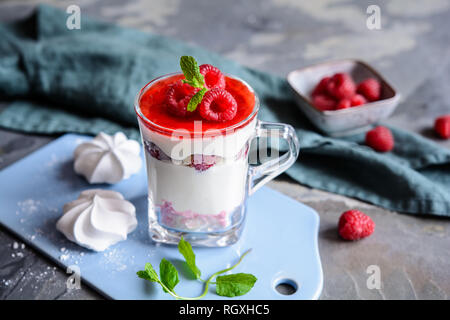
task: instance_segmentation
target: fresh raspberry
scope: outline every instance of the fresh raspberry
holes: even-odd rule
[[[346,99],[341,99],[336,106],[336,110],[350,108],[351,106],[351,100],[344,98]]]
[[[200,155],[196,154],[191,156],[191,162],[189,166],[195,168],[196,171],[198,171],[202,172],[207,170],[211,167],[215,165],[216,161],[216,156],[212,155]]]
[[[200,73],[204,76],[205,80],[205,84],[208,89],[216,88],[225,89],[226,84],[225,79],[225,77],[220,70],[216,67],[209,64],[202,64],[204,65],[200,65]]]
[[[374,78],[368,78],[360,83],[357,88],[357,92],[363,95],[369,102],[380,100],[381,88],[379,81]]]
[[[319,94],[326,94],[327,86],[328,83],[331,78],[332,77],[325,77],[320,80],[320,81],[316,86],[312,92],[311,95],[313,97]]]
[[[332,98],[326,95],[322,94],[318,94],[312,97],[312,102],[314,106],[318,109],[322,111],[330,110],[334,110],[336,106],[336,101]]]
[[[365,140],[367,145],[375,150],[380,152],[384,152],[391,151],[394,147],[394,140],[393,136],[391,132],[387,127],[379,126],[367,132]]]
[[[366,98],[365,100],[364,96],[363,96],[359,94],[355,94],[351,99],[351,106],[354,107],[365,104],[366,102]]]
[[[169,86],[169,89],[167,90],[165,100],[168,111],[175,116],[184,117],[188,114],[187,107],[189,102],[192,97],[199,89],[195,88],[188,84],[182,82],[182,80],[179,80]]]
[[[375,224],[371,218],[362,212],[357,210],[350,210],[343,213],[339,219],[338,230],[341,237],[346,240],[358,240],[366,237],[372,234],[375,228]]]
[[[441,138],[446,139],[450,138],[450,114],[446,115],[436,118],[434,128],[436,132]]]
[[[339,100],[352,97],[354,95],[356,87],[350,75],[346,73],[337,73],[327,82],[327,90],[329,94]]]
[[[213,88],[205,93],[201,102],[198,108],[200,114],[203,119],[213,121],[225,121],[232,120],[235,116],[237,112],[237,103],[234,98],[230,93],[223,89],[217,88]]]

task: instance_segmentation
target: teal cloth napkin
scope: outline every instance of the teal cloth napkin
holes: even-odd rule
[[[142,86],[157,76],[178,70],[178,63],[180,55],[193,55],[199,62],[213,64],[228,73],[237,75],[250,83],[260,97],[262,104],[259,119],[288,123],[295,127],[301,146],[300,159],[286,172],[290,177],[305,185],[356,198],[393,210],[416,214],[429,214],[450,216],[450,151],[417,135],[393,128],[396,144],[394,151],[386,154],[378,153],[363,145],[364,135],[358,135],[343,139],[337,139],[324,136],[316,131],[296,106],[286,81],[282,78],[242,66],[211,52],[162,36],[144,33],[83,17],[80,30],[67,30],[66,25],[67,15],[63,11],[47,6],[39,6],[30,18],[10,24],[0,25],[0,99],[12,101],[0,115],[0,127],[28,132],[52,134],[68,132],[95,134],[101,131],[112,133],[119,130],[138,140],[139,135],[133,104],[135,95]]]

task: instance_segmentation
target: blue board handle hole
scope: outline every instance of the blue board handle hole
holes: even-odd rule
[[[275,291],[283,295],[291,295],[297,292],[299,286],[298,285],[295,281],[291,279],[284,278],[275,282],[274,287]]]

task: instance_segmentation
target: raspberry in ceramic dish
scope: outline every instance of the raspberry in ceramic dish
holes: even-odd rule
[[[381,86],[378,80],[371,78],[366,79],[356,85],[350,74],[342,72],[329,76],[323,77],[311,92],[311,96],[312,104],[318,109],[322,111],[329,111],[347,109],[351,107],[357,107],[367,103],[379,100],[381,95]]]

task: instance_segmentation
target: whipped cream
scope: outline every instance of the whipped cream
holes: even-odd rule
[[[64,205],[63,211],[63,215],[58,221],[56,227],[61,232],[70,240],[81,246],[97,251],[103,251],[112,245],[120,241],[127,239],[127,234],[133,231],[137,225],[137,221],[135,211],[135,207],[119,193],[111,190],[91,189],[82,192],[78,199]]]
[[[131,176],[139,171],[142,165],[142,161],[140,155],[141,148],[139,143],[126,137],[122,132],[117,132],[113,137],[102,132],[90,141],[82,143],[75,149],[74,156],[74,169],[76,173],[82,175],[87,179],[89,183],[116,183]]]

